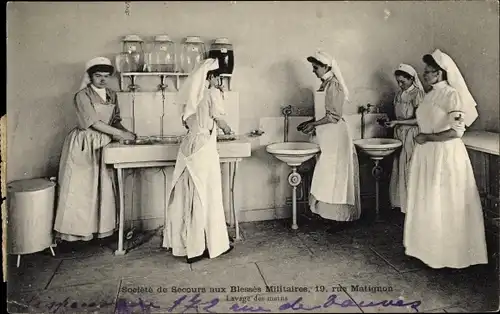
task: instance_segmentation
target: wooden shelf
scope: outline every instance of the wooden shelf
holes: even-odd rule
[[[171,72],[124,72],[120,74],[119,82],[120,86],[120,90],[122,91],[126,91],[125,90],[123,86],[123,78],[126,77],[130,77],[133,79],[138,76],[154,76],[175,77],[176,79],[176,89],[179,90],[180,81],[179,83],[180,76],[181,77],[185,77],[189,76],[189,73]],[[224,78],[228,78],[228,89],[231,90],[231,80],[232,74],[221,74],[220,76]]]

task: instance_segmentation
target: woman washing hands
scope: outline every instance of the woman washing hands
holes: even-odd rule
[[[348,91],[339,68],[335,60],[325,52],[318,52],[313,56],[306,58],[312,64],[313,72],[322,82],[318,91],[325,92],[325,114],[316,112],[316,118],[300,124],[297,129],[306,134],[315,134],[315,141],[319,144],[321,151],[314,170],[309,200],[311,211],[326,219],[343,222],[356,220],[360,218],[361,210],[359,203],[359,183],[357,154],[346,123],[342,117],[344,103],[348,100]]]
[[[112,138],[113,141],[122,142],[126,140],[134,140],[138,137],[135,134],[124,129],[122,133],[117,135],[113,135]]]
[[[406,64],[400,64],[394,73],[395,78],[400,89],[396,95],[393,102],[396,119],[392,121],[385,122],[384,126],[388,128],[394,128],[394,137],[403,143],[401,150],[395,156],[393,164],[390,185],[390,201],[393,208],[400,208],[404,214],[404,211],[407,192],[408,178],[408,173],[417,135],[419,131],[415,113],[425,94],[423,87],[414,68]]]
[[[297,130],[306,134],[310,135],[314,135],[314,133],[316,126],[314,123],[315,123],[315,119],[311,119],[313,120],[306,121],[301,123],[297,128]]]
[[[77,126],[67,136],[64,142],[60,159],[58,179],[59,191],[54,228],[56,232],[56,237],[64,241],[90,240],[96,235],[99,239],[112,235],[116,227],[116,203],[114,189],[114,174],[113,169],[106,166],[102,158],[102,148],[113,140],[133,140],[137,136],[122,126],[116,92],[106,87],[107,83],[114,70],[110,59],[99,57],[89,61],[86,66],[84,79],[79,90],[74,97],[74,106],[77,118]]]
[[[191,73],[179,92],[177,102],[184,106],[182,118],[188,131],[181,143],[168,196],[168,202],[165,215],[165,223],[162,247],[172,250],[173,256],[185,256],[189,264],[198,261],[205,257],[214,258],[227,253],[232,250],[229,241],[222,198],[221,173],[219,155],[217,149],[217,127],[221,128],[225,134],[231,134],[231,129],[224,119],[223,100],[221,91],[218,87],[220,80],[219,66],[217,59],[206,59]]]
[[[222,106],[224,93],[221,85],[220,78],[220,74],[216,70],[212,70],[207,73],[208,88],[207,91],[210,95],[213,102],[211,109],[212,118],[215,123],[217,127],[221,129],[225,135],[229,135],[234,133],[227,122],[221,118],[224,114]],[[185,128],[189,130],[188,122],[182,118],[182,123]]]

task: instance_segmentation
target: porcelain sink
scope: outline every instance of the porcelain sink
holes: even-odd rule
[[[168,135],[166,136],[141,136],[139,137],[135,140],[125,140],[124,143],[126,145],[144,145],[165,144],[178,144],[182,141],[182,136]]]
[[[377,159],[381,159],[395,152],[398,148],[402,146],[402,142],[400,140],[388,138],[370,138],[366,139],[359,139],[354,141],[354,144],[362,151],[371,157]]]
[[[319,145],[313,143],[307,142],[283,142],[281,143],[277,143],[271,144],[266,147],[267,152],[273,155],[278,159],[286,163],[290,166],[300,166],[304,162],[310,159],[316,155],[320,150]]]

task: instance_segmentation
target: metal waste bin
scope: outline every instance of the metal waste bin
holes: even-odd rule
[[[18,266],[19,268],[20,255],[28,254],[42,251],[50,247],[53,256],[54,253],[52,249],[55,196],[56,185],[55,178],[48,179],[42,178],[14,181],[8,184],[7,191],[7,206],[8,210],[7,219],[7,230],[8,250],[9,254],[18,255]]]

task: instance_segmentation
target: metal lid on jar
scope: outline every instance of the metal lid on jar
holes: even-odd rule
[[[156,37],[155,35],[154,41],[159,42],[172,42],[171,37],[170,39],[169,35],[157,35]]]
[[[143,42],[142,38],[137,35],[128,35],[124,37],[122,41],[125,42]]]
[[[203,43],[203,42],[199,36],[187,36],[185,42],[188,43]]]
[[[214,42],[214,44],[230,44],[230,42],[228,38],[226,37],[220,37],[222,38],[217,38]]]

